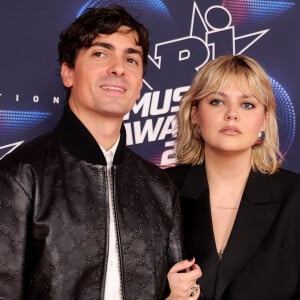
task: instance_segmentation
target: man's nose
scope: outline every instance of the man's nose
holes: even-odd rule
[[[122,58],[115,57],[111,59],[110,64],[108,70],[109,74],[112,74],[116,76],[122,76],[124,73],[124,59]]]

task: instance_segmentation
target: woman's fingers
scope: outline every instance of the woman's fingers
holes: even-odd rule
[[[171,273],[183,272],[187,270],[193,266],[195,262],[195,258],[192,258],[192,260],[183,260],[176,263],[170,270]]]
[[[200,292],[200,287],[197,283],[197,279],[201,277],[202,273],[200,267],[195,263],[195,259],[190,260],[184,260],[177,263],[171,268],[168,274],[168,279],[171,292],[169,299],[185,299],[194,300],[199,298]]]

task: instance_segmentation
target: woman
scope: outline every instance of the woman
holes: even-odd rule
[[[202,276],[198,281],[201,291],[200,299],[211,300],[277,300],[300,299],[300,175],[280,168],[283,159],[279,149],[278,131],[275,110],[275,100],[268,77],[262,67],[252,58],[241,55],[225,55],[208,62],[197,74],[189,90],[183,97],[178,115],[178,130],[176,151],[179,165],[166,170],[179,189],[182,212],[184,235],[184,245],[187,257],[195,257],[195,261],[201,268]],[[191,286],[180,271],[180,262],[170,272],[168,277],[173,295]]]

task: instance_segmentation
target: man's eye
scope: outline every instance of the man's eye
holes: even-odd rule
[[[216,105],[221,105],[222,103],[222,101],[217,99],[214,99],[210,101],[210,104],[213,105],[218,106]]]
[[[137,60],[133,58],[128,58],[126,59],[127,61],[128,62],[132,64],[138,64]]]
[[[101,51],[98,51],[93,54],[97,57],[104,57],[105,55],[105,53]]]
[[[256,107],[251,103],[246,102],[248,103],[243,103],[241,106],[246,109],[252,109]]]

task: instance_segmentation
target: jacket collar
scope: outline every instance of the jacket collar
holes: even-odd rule
[[[106,161],[104,156],[99,146],[94,138],[88,130],[74,114],[70,108],[67,104],[64,109],[63,115],[58,124],[54,130],[54,133],[57,135],[61,142],[72,154],[85,161],[93,164],[97,164],[106,165]],[[114,158],[114,164],[120,164],[123,159],[124,151],[126,144],[126,134],[124,125],[122,125],[120,132],[120,139]]]

